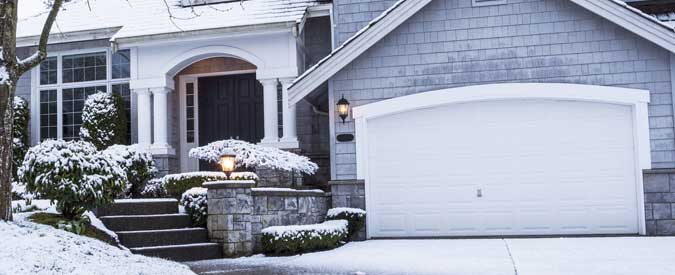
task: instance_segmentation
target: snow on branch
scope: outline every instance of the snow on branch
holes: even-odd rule
[[[261,146],[238,140],[228,139],[229,140],[216,141],[204,146],[198,147],[190,150],[189,157],[212,162],[218,162],[221,155],[225,150],[235,150],[237,166],[251,168],[261,167],[275,169],[300,172],[311,175],[315,173],[319,166],[312,162],[309,158],[275,148]]]

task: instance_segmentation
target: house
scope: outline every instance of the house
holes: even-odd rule
[[[367,237],[410,237],[625,234],[675,235],[675,136],[674,121],[675,65],[675,9],[670,1],[568,0],[336,0],[169,1],[168,8],[160,1],[130,0],[131,5],[103,4],[89,8],[72,6],[64,11],[50,41],[52,56],[21,83],[20,93],[31,98],[33,114],[33,143],[45,138],[76,138],[78,111],[85,93],[104,88],[130,97],[131,141],[149,147],[165,172],[196,171],[201,164],[186,157],[189,149],[215,140],[233,137],[304,153],[317,160],[331,182],[333,206],[361,207],[367,210]],[[38,30],[32,28],[39,15],[19,23],[19,47],[34,47]],[[349,103],[348,113],[338,113],[337,103]],[[108,14],[111,5],[122,12]]]

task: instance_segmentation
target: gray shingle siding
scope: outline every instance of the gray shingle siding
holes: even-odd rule
[[[560,0],[509,0],[507,5],[473,7],[470,0],[435,0],[337,74],[331,82],[335,101],[343,94],[356,106],[394,97],[445,88],[504,82],[528,82],[573,83],[624,87],[650,90],[651,95],[649,114],[653,168],[675,167],[675,144],[673,128],[673,109],[669,52],[568,1]],[[383,10],[393,1],[338,0],[335,2],[338,24],[336,32],[339,40],[343,41]],[[335,144],[335,156],[336,179],[356,179],[355,144],[351,142]],[[353,120],[345,124],[335,122],[335,134],[354,132]]]

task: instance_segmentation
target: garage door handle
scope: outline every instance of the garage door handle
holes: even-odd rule
[[[479,187],[476,192],[476,196],[479,198],[481,198],[483,196],[482,191],[481,187],[480,189]]]

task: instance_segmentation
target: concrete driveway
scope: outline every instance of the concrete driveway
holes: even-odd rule
[[[305,274],[327,275],[340,274],[381,274],[386,275],[409,274],[480,275],[563,275],[634,275],[638,274],[661,275],[675,275],[675,237],[609,237],[605,238],[552,238],[506,239],[416,240],[377,240],[351,243],[334,250],[289,257],[266,257],[259,255],[246,258],[215,260],[187,263],[197,274],[257,275],[272,274],[276,275]]]

